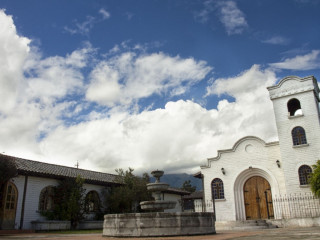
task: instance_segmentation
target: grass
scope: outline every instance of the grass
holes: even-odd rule
[[[103,229],[98,229],[96,230],[63,230],[59,231],[61,230],[47,231],[40,231],[42,232],[51,233],[68,234],[98,234],[98,233],[102,234]]]

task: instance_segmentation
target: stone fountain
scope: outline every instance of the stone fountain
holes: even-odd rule
[[[151,172],[151,173],[156,179],[155,183],[151,183],[147,184],[148,191],[152,192],[155,199],[151,201],[144,201],[140,203],[141,209],[153,212],[120,214],[109,214],[104,216],[103,236],[108,237],[148,237],[171,236],[196,235],[213,234],[215,233],[215,220],[213,212],[164,212],[165,209],[174,209],[177,203],[176,201],[165,201],[162,197],[162,192],[169,188],[169,184],[160,182],[160,177],[165,173],[160,170],[156,170]]]
[[[164,175],[164,171],[159,170],[151,171],[151,175],[156,179],[155,183],[151,183],[147,184],[147,190],[153,193],[155,200],[151,201],[148,201],[140,202],[141,209],[146,210],[159,212],[163,212],[166,209],[171,209],[175,208],[177,202],[175,201],[165,201],[162,197],[162,192],[168,189],[169,185],[170,184],[162,183],[160,181],[160,177]]]

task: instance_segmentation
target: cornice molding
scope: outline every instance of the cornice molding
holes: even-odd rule
[[[277,141],[266,143],[265,141],[258,137],[254,136],[247,136],[240,139],[235,143],[231,149],[218,150],[217,152],[217,156],[212,158],[207,158],[207,165],[200,166],[201,169],[208,168],[212,167],[211,166],[211,162],[216,161],[217,161],[221,158],[222,154],[226,153],[235,152],[239,145],[244,142],[249,140],[253,140],[258,142],[265,147],[269,147],[277,145],[279,145],[279,142]]]
[[[317,99],[319,102],[319,86],[317,81],[315,77],[313,76],[309,76],[301,78],[296,76],[288,76],[284,78],[279,82],[279,83],[274,86],[267,87],[268,90],[270,95],[270,99],[274,99],[286,96],[294,95],[294,94],[306,92],[310,91],[314,91]],[[281,89],[284,84],[289,81],[295,81],[298,83],[296,84],[292,84],[292,86],[287,86],[282,89]],[[301,83],[306,82],[303,84],[298,84],[299,81]],[[311,80],[311,83],[307,83],[310,82]]]

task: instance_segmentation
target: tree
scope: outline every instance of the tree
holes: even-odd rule
[[[17,170],[14,161],[13,161],[9,159],[0,159],[0,185],[1,185],[5,184],[8,180],[16,176],[17,176]]]
[[[51,220],[69,220],[71,223],[71,228],[73,229],[77,228],[78,224],[84,218],[85,208],[85,189],[83,188],[83,184],[85,180],[79,176],[76,178],[69,178],[63,179],[55,189],[54,198],[54,206],[52,211],[48,211],[41,213],[46,217]]]
[[[313,172],[312,172],[310,177],[309,182],[311,186],[311,189],[315,196],[320,197],[320,160],[318,160],[316,164],[312,166],[313,168]]]
[[[108,208],[108,213],[125,213],[140,212],[141,210],[139,206],[140,201],[144,201],[151,200],[151,193],[147,191],[147,187],[146,184],[149,183],[149,175],[145,172],[142,177],[135,176],[133,173],[134,169],[130,168],[125,171],[122,169],[115,169],[118,174],[117,178],[117,182],[121,182],[122,186],[112,187],[106,197],[106,204]]]
[[[191,193],[196,191],[196,186],[192,186],[191,184],[191,180],[186,180],[183,184],[181,188],[182,189],[186,191],[191,192]]]

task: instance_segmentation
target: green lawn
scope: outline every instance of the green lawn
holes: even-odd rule
[[[60,230],[54,231],[44,231],[50,233],[69,234],[96,234],[94,233],[100,234],[98,233],[102,234],[103,229],[99,229],[97,230],[68,230],[58,231]]]

